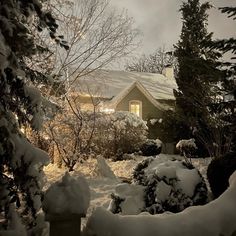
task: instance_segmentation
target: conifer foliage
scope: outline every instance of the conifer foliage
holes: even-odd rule
[[[222,81],[222,88],[224,92],[225,99],[218,105],[220,112],[224,111],[224,118],[228,123],[230,127],[230,131],[232,135],[232,141],[230,150],[236,154],[236,116],[235,112],[236,108],[236,38],[230,38],[228,39],[220,39],[213,42],[208,42],[206,43],[209,49],[218,50],[222,54],[230,52],[232,54],[231,61],[224,63],[222,69],[225,74],[225,76]],[[226,13],[231,20],[236,20],[236,7],[222,7],[220,9],[222,13]]]
[[[29,124],[35,130],[39,129],[42,120],[41,115],[42,102],[40,92],[34,87],[34,83],[39,81],[42,77],[40,72],[34,71],[27,67],[26,61],[31,59],[36,53],[42,53],[46,49],[35,43],[33,32],[36,27],[39,30],[47,29],[53,41],[56,39],[56,30],[58,26],[50,13],[42,10],[42,1],[34,0],[1,0],[0,9],[0,95],[0,218],[6,219],[4,224],[0,226],[0,230],[9,229],[10,225],[15,225],[11,222],[15,215],[15,209],[19,208],[19,212],[24,219],[26,225],[31,228],[36,225],[38,217],[38,213],[41,207],[41,192],[43,184],[43,178],[42,166],[48,162],[48,158],[47,154],[31,145],[21,132],[19,128],[21,124]]]
[[[210,127],[209,106],[212,101],[213,90],[212,88],[219,76],[216,68],[217,64],[216,61],[220,54],[213,50],[207,49],[204,47],[203,42],[207,41],[211,41],[212,33],[208,33],[207,28],[207,22],[208,16],[207,12],[212,6],[207,2],[202,4],[197,0],[189,0],[183,3],[180,9],[183,23],[180,39],[175,48],[175,53],[178,63],[178,69],[176,77],[176,81],[179,89],[174,91],[178,112],[182,115],[182,119],[186,121],[188,126],[195,134],[202,137],[209,133]],[[187,139],[191,137],[183,137]]]

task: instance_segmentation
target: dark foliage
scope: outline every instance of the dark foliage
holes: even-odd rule
[[[175,53],[178,63],[178,69],[176,77],[176,81],[178,86],[178,90],[173,91],[176,98],[177,110],[180,116],[182,116],[181,120],[185,122],[189,130],[193,131],[192,135],[197,141],[202,143],[202,145],[214,147],[213,146],[214,141],[210,138],[206,140],[204,137],[211,136],[211,127],[212,123],[210,107],[213,102],[213,98],[215,95],[215,90],[213,89],[221,77],[222,76],[217,68],[218,64],[217,59],[222,55],[214,50],[206,49],[204,46],[204,42],[212,42],[212,33],[207,33],[207,22],[208,16],[207,11],[212,7],[208,2],[201,4],[199,0],[189,0],[182,4],[181,9],[183,24],[180,39],[175,48]]]
[[[134,169],[132,176],[133,178],[133,182],[138,184],[141,185],[145,185],[146,183],[146,177],[144,172],[145,168],[147,168],[150,163],[154,160],[153,158],[149,158],[147,159],[146,159],[139,163],[137,165]]]
[[[220,196],[227,188],[229,185],[229,178],[231,175],[236,169],[236,157],[235,153],[229,153],[224,156],[220,158],[214,159],[211,162],[208,167],[207,172],[207,177],[214,197],[216,198]]]
[[[44,10],[42,5],[44,1],[39,1],[31,0],[27,1],[23,0],[1,0],[0,9],[0,111],[0,184],[1,188],[0,195],[0,218],[4,217],[7,226],[8,222],[9,204],[17,208],[21,207],[21,212],[28,227],[33,227],[36,223],[37,214],[41,207],[35,201],[36,197],[40,201],[42,188],[40,180],[40,167],[46,163],[47,158],[46,154],[32,147],[25,137],[20,131],[19,127],[28,124],[32,129],[36,130],[40,128],[39,118],[42,110],[42,106],[40,98],[40,94],[33,85],[43,83],[47,84],[47,76],[39,71],[36,71],[28,67],[27,61],[30,61],[34,55],[42,54],[48,49],[36,43],[34,33],[35,27],[39,30],[47,29],[49,33],[49,37],[53,39],[57,39],[56,32],[58,25],[50,12]],[[38,175],[31,172],[37,163],[38,167]],[[58,42],[64,48],[63,42]]]
[[[142,153],[143,156],[155,156],[160,154],[162,149],[162,147],[158,142],[157,144],[156,140],[148,139],[141,147],[140,149]]]
[[[117,214],[121,212],[122,211],[120,205],[125,199],[123,199],[113,193],[111,194],[112,204],[110,207],[110,211],[114,214]]]
[[[230,151],[236,153],[236,112],[235,114],[236,106],[236,38],[230,38],[228,39],[220,39],[212,42],[206,41],[205,44],[206,47],[212,50],[217,50],[223,54],[228,52],[232,53],[232,57],[230,62],[223,63],[221,69],[224,74],[225,75],[221,81],[222,85],[222,89],[224,92],[225,99],[218,104],[217,105],[218,112],[223,114],[222,119],[227,122],[228,136],[232,135],[232,140],[231,144]],[[226,13],[230,19],[236,20],[236,7],[222,7],[220,9],[222,13]]]

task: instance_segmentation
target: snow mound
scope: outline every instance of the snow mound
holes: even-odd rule
[[[61,180],[54,183],[49,187],[45,193],[43,204],[43,208],[47,215],[48,214],[80,214],[85,215],[89,206],[90,196],[90,190],[87,182],[85,178],[81,176],[76,177],[71,177],[67,171]]]
[[[99,156],[98,155],[97,161],[97,165],[95,169],[95,172],[98,176],[103,177],[114,179],[116,179],[117,178],[114,173],[106,162],[106,161],[103,157]]]
[[[116,195],[119,195],[120,205],[116,203],[116,197],[112,194],[112,198],[113,196],[115,201],[111,201],[108,209],[113,212],[118,212],[121,211],[115,207],[119,207],[122,211],[122,214],[127,215],[134,215],[138,214],[144,209],[145,205],[144,200],[143,202],[144,194],[144,187],[139,185],[132,185],[125,183],[121,183],[116,186],[115,191]]]

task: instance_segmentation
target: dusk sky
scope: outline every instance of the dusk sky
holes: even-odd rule
[[[178,40],[181,30],[182,23],[181,22],[181,15],[179,11],[179,8],[182,2],[181,0],[111,0],[111,4],[119,8],[126,8],[130,16],[134,18],[137,28],[143,33],[142,40],[142,44],[137,53],[150,53],[159,47],[165,45],[166,48],[171,48]],[[223,6],[236,6],[236,0],[212,0],[211,3],[214,7],[209,12],[209,32],[214,32],[214,38],[222,38],[236,35],[236,22],[231,19],[228,19],[225,14],[220,13],[217,8]]]

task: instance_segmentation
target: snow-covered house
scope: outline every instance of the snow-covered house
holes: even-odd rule
[[[164,110],[173,108],[175,101],[173,93],[173,89],[177,87],[173,74],[173,69],[168,68],[165,69],[163,74],[159,74],[134,72],[101,70],[87,76],[79,79],[76,88],[79,92],[79,101],[82,109],[91,109],[95,105],[97,110],[104,112],[123,111],[128,111],[133,113],[145,120],[156,119],[160,119]]]
[[[80,77],[76,80],[72,78],[73,84],[73,89],[70,85],[70,95],[74,97],[74,102],[78,103],[82,111],[83,110],[98,111],[108,113],[112,113],[116,111],[127,111],[134,113],[145,121],[147,121],[149,128],[149,133],[148,137],[152,139],[161,139],[157,122],[161,123],[163,120],[163,111],[175,108],[175,98],[172,90],[177,88],[176,82],[173,75],[173,68],[166,68],[163,72],[163,74],[159,74],[139,72],[116,71],[108,70],[98,70],[85,76]],[[175,145],[172,140],[169,140],[164,143],[162,150],[165,153],[173,153]]]

